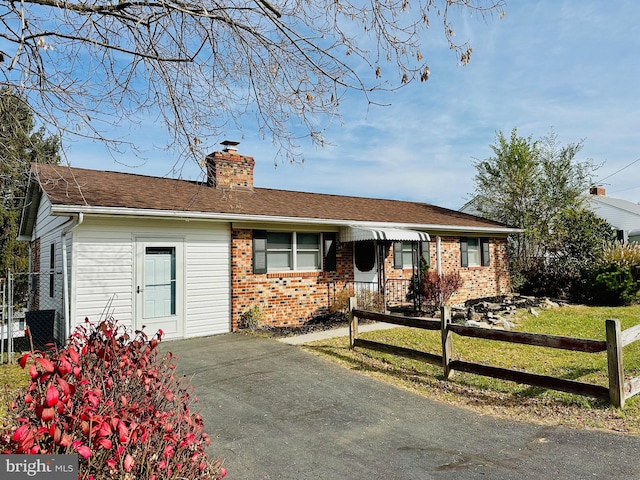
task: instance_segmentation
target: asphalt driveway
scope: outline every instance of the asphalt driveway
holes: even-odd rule
[[[268,339],[234,334],[168,342],[162,347],[178,356],[178,371],[191,377],[205,422],[205,429],[212,436],[211,456],[224,457],[229,479],[327,480],[332,479],[356,480],[491,479],[640,479],[640,438],[608,433],[539,426],[502,420],[435,402],[340,367],[291,345]]]

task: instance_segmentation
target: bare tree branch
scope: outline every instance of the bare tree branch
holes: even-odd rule
[[[368,103],[376,103],[375,91],[396,89],[415,80],[428,80],[429,68],[421,49],[432,19],[438,18],[446,41],[463,65],[469,61],[472,50],[466,41],[454,42],[453,17],[463,14],[488,15],[502,12],[505,0],[283,0],[126,1],[0,0],[0,87],[8,87],[27,100],[38,120],[64,137],[80,136],[105,141],[116,150],[123,140],[107,137],[113,126],[126,122],[135,122],[152,115],[162,119],[168,130],[166,146],[177,148],[185,157],[204,158],[201,148],[233,126],[238,128],[243,117],[254,116],[260,132],[280,146],[284,158],[296,159],[295,141],[305,135],[322,144],[325,125],[339,114],[339,99],[349,90],[361,91]]]

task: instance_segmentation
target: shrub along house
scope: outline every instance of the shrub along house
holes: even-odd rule
[[[423,203],[255,188],[253,182],[254,158],[236,153],[236,142],[223,142],[225,148],[206,157],[207,182],[199,182],[49,165],[33,165],[20,227],[20,238],[31,241],[32,272],[61,272],[64,278],[60,290],[34,287],[36,297],[48,296],[57,301],[55,337],[62,339],[86,317],[97,321],[109,304],[109,314],[135,329],[145,325],[149,334],[161,327],[167,338],[187,338],[237,330],[245,313],[257,308],[264,323],[271,326],[296,326],[325,313],[342,297],[366,288],[385,305],[406,301],[408,285],[423,256],[438,272],[460,271],[464,284],[452,301],[502,294],[510,290],[505,237],[514,230],[502,224]]]

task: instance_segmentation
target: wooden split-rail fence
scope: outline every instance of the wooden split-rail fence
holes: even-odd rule
[[[390,315],[357,309],[356,298],[350,298],[349,303],[350,320],[349,339],[351,348],[360,347],[422,361],[443,367],[445,378],[449,378],[453,371],[466,372],[564,392],[608,400],[613,407],[624,408],[625,401],[640,392],[640,376],[625,381],[624,374],[622,348],[640,339],[640,324],[621,332],[620,322],[616,319],[607,319],[605,323],[606,337],[605,341],[493,329],[455,324],[451,323],[451,308],[441,307],[441,319],[435,319]],[[566,379],[452,359],[453,353],[453,334],[468,337],[559,349],[590,353],[607,352],[609,387]],[[441,330],[442,354],[435,354],[358,338],[358,319],[364,319],[429,330]]]

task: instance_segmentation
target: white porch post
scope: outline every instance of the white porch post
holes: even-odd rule
[[[441,248],[441,239],[440,235],[436,235],[436,266],[438,275],[442,275],[442,269]]]

